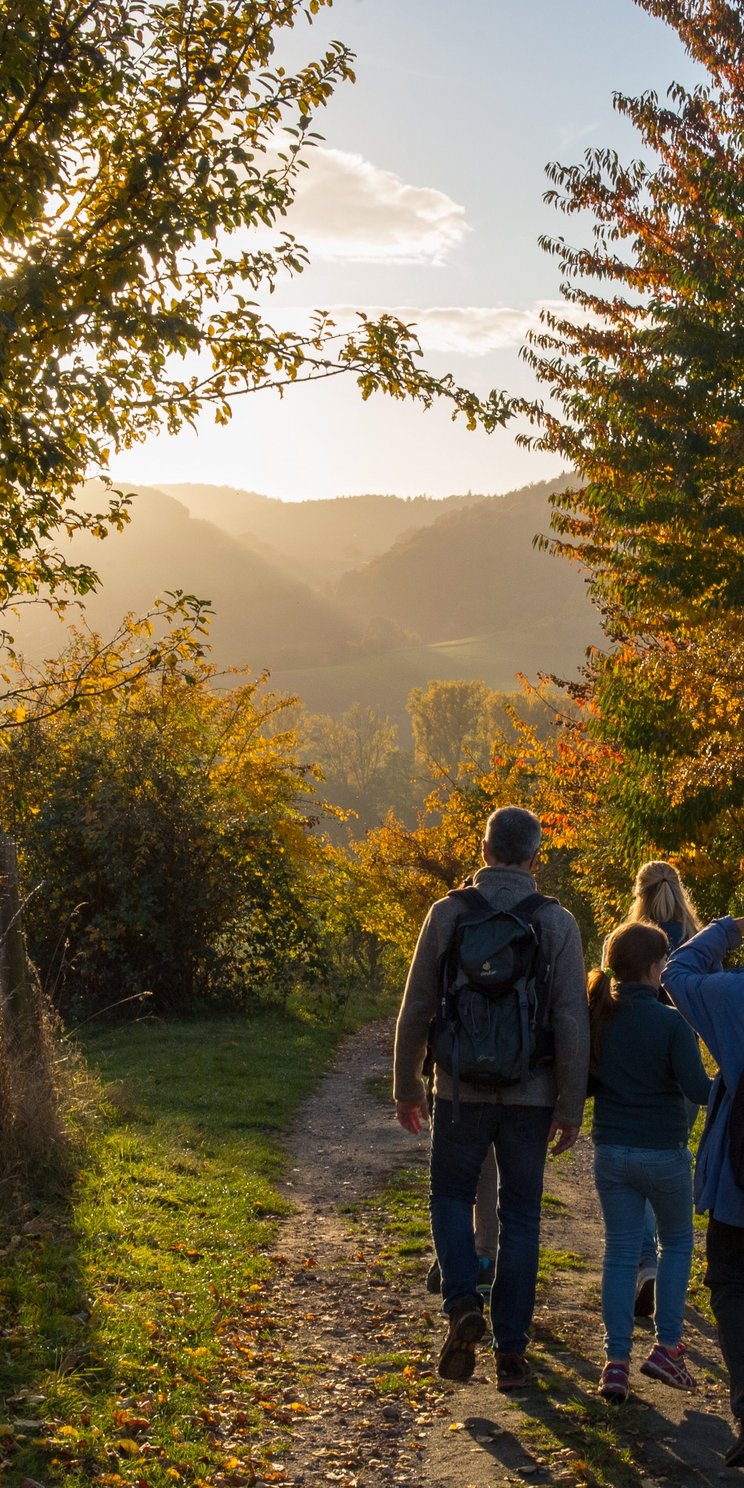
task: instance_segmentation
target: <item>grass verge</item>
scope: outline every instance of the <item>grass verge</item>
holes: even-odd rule
[[[0,1427],[0,1466],[51,1484],[169,1488],[182,1481],[194,1488],[238,1488],[272,1476],[260,1444],[266,1440],[260,1401],[242,1387],[257,1358],[270,1349],[274,1323],[260,1299],[276,1225],[287,1206],[278,1188],[284,1161],[280,1138],[331,1054],[339,1030],[276,1014],[249,1021],[170,1024],[148,1022],[99,1034],[86,1040],[86,1053],[107,1094],[86,1158],[75,1178],[0,1237],[0,1388],[8,1409]]]

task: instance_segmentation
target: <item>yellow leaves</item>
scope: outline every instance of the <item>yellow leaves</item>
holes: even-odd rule
[[[125,1437],[115,1441],[114,1445],[117,1451],[124,1456],[133,1457],[139,1456],[141,1449],[139,1444],[131,1437]]]

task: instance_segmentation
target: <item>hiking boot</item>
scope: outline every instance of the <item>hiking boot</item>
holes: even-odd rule
[[[634,1317],[652,1317],[655,1309],[655,1294],[656,1268],[651,1266],[641,1266],[638,1272],[634,1308]]]
[[[427,1274],[425,1283],[427,1292],[433,1294],[437,1294],[441,1293],[441,1272],[438,1260],[435,1258]]]
[[[524,1355],[515,1352],[505,1351],[497,1351],[495,1355],[497,1389],[502,1392],[522,1387],[528,1383],[530,1378],[530,1368]]]
[[[485,1322],[480,1298],[474,1295],[457,1298],[449,1315],[449,1330],[438,1359],[438,1373],[443,1378],[463,1383],[470,1378],[475,1368],[475,1346],[485,1332]]]
[[[598,1392],[601,1397],[609,1402],[618,1404],[626,1401],[629,1393],[629,1363],[607,1361],[603,1368],[598,1387]]]
[[[724,1457],[724,1463],[730,1467],[744,1467],[744,1421],[738,1421],[737,1423],[739,1434],[737,1439],[728,1450]]]
[[[495,1272],[495,1262],[484,1255],[478,1258],[478,1266],[477,1289],[478,1293],[482,1295],[489,1295],[494,1282]]]
[[[680,1343],[673,1349],[657,1343],[645,1361],[640,1367],[641,1373],[678,1389],[691,1391],[697,1388],[698,1383],[687,1367],[684,1361],[685,1345]]]

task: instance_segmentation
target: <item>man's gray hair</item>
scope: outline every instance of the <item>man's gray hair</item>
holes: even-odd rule
[[[491,814],[486,824],[484,836],[486,847],[490,855],[498,862],[507,865],[522,864],[530,861],[539,848],[542,832],[540,821],[535,814],[525,809],[514,806],[507,806],[498,809]]]

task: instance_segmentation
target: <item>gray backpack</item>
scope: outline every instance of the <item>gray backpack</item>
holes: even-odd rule
[[[525,1081],[538,1064],[552,1062],[554,1051],[549,1019],[550,966],[544,957],[536,922],[546,905],[557,901],[534,891],[508,910],[495,910],[477,889],[470,887],[449,891],[461,906],[455,930],[440,964],[440,994],[432,1041],[433,1062],[453,1077],[453,1119],[459,1119],[459,1082],[494,1090]]]

